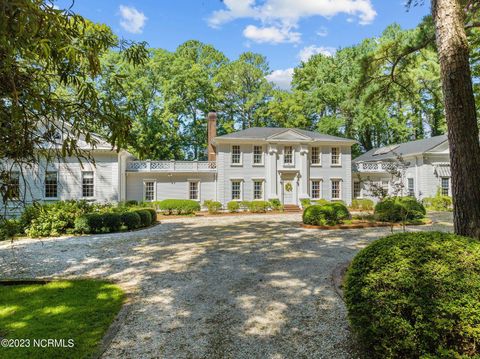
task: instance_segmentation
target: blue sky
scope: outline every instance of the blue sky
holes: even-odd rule
[[[147,41],[151,47],[158,47],[173,51],[179,45],[190,38],[214,45],[231,59],[246,51],[253,51],[266,55],[273,73],[269,79],[284,87],[288,86],[288,80],[293,68],[302,60],[315,53],[321,52],[327,54],[339,48],[355,44],[365,38],[379,35],[385,27],[395,21],[405,28],[415,27],[429,11],[429,6],[412,8],[407,12],[404,5],[404,0],[223,0],[120,0],[76,0],[73,7],[74,11],[96,22],[107,23],[120,37],[140,41]],[[71,1],[58,0],[56,5],[62,8]]]

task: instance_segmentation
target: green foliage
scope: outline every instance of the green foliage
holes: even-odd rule
[[[151,208],[145,208],[145,210],[149,211],[150,214],[152,219],[152,223],[156,223],[157,221],[157,211],[155,209]]]
[[[141,227],[142,221],[141,223],[141,218],[139,214],[135,212],[125,212],[121,214],[121,219],[122,223],[126,226],[128,230],[133,230]]]
[[[102,224],[106,231],[111,232],[118,232],[122,226],[121,215],[120,213],[109,212],[101,214],[102,218]]]
[[[304,209],[308,207],[312,204],[310,199],[306,198],[302,198],[301,200],[300,198],[300,202],[303,209],[304,207]]]
[[[80,216],[75,219],[74,229],[76,233],[90,234],[93,233],[101,233],[105,227],[104,222],[104,215],[97,213],[88,213]]]
[[[32,219],[29,227],[24,231],[31,237],[57,236],[67,233],[67,230],[74,228],[74,223],[76,218],[88,213],[92,212],[94,207],[86,201],[78,201],[71,200],[67,201],[60,201],[50,204],[39,205],[38,210],[38,215]]]
[[[42,206],[38,204],[34,204],[32,205],[26,206],[20,216],[19,220],[22,232],[25,232],[26,229],[30,227],[32,222],[39,216],[40,212],[40,206]]]
[[[480,292],[480,243],[476,240],[451,234],[435,232],[422,232],[418,233],[402,233],[386,237],[376,241],[360,252],[354,259],[347,272],[344,292],[351,325],[369,358],[454,358],[478,356],[480,352],[478,346],[480,339],[480,302],[477,297]]]
[[[0,241],[11,239],[16,235],[21,233],[22,231],[22,227],[20,222],[14,219],[2,219],[4,220],[0,220]]]
[[[2,338],[14,340],[20,338],[30,339],[30,345],[11,348],[1,348],[1,359],[12,359],[27,358],[31,359],[52,358],[91,358],[97,355],[102,339],[123,305],[124,299],[124,293],[119,286],[105,281],[89,280],[72,280],[70,281],[52,281],[45,284],[2,285],[0,292],[0,322],[2,330]],[[33,338],[65,338],[65,346],[48,346],[42,347],[33,345]],[[68,341],[71,337],[74,341],[74,347],[68,347]]]
[[[316,199],[318,200],[313,200],[312,203],[316,205],[324,205],[332,203],[332,202],[329,201],[325,199]]]
[[[331,226],[339,224],[343,221],[350,218],[350,214],[347,207],[340,203],[329,203],[322,205],[312,205],[306,208],[303,213],[303,223],[305,224],[323,226],[327,225]]]
[[[397,222],[415,220],[424,218],[426,213],[425,207],[413,197],[389,197],[376,204],[374,213],[376,218],[380,221],[387,222]]]
[[[138,214],[140,218],[141,227],[147,227],[151,225],[152,223],[152,216],[149,210],[139,209],[134,211],[134,212]]]
[[[206,200],[203,205],[207,208],[209,213],[214,214],[219,212],[222,208],[222,204],[219,202],[218,201]]]
[[[441,191],[437,191],[436,195],[433,197],[429,197],[425,198],[422,200],[423,204],[428,210],[433,211],[451,211],[452,209],[453,204],[452,199],[450,196],[446,196],[441,194]]]
[[[196,212],[200,211],[201,208],[198,202],[193,200],[173,199],[168,199],[161,201],[157,204],[157,208],[162,211],[170,215],[174,213],[179,214],[192,214]]]
[[[56,9],[53,1],[41,0],[17,0],[13,1],[2,1],[0,15],[0,46],[1,50],[0,73],[0,96],[2,103],[0,114],[0,127],[9,129],[0,133],[0,158],[7,159],[0,166],[0,177],[12,171],[13,166],[4,164],[14,163],[19,167],[38,164],[38,148],[51,148],[58,143],[57,132],[63,132],[59,151],[43,150],[42,155],[48,158],[90,156],[79,147],[79,138],[93,146],[98,143],[98,137],[91,132],[101,132],[114,147],[125,145],[133,117],[128,116],[111,95],[118,91],[101,92],[96,89],[101,68],[99,57],[110,49],[114,49],[131,64],[140,64],[146,56],[146,50],[144,45],[119,40],[108,26],[91,22],[69,9],[64,11]],[[0,186],[0,197],[4,203],[12,200],[13,195],[7,186]],[[22,190],[21,197],[27,192]]]
[[[255,213],[265,213],[270,207],[270,202],[266,201],[260,201],[254,200],[256,201],[249,202],[248,209],[250,212]]]
[[[227,203],[227,208],[229,212],[234,213],[239,212],[240,208],[240,203],[237,201],[231,201]]]
[[[240,209],[244,211],[248,211],[251,205],[251,201],[247,201],[243,200],[245,201],[241,201],[239,202],[240,208]]]
[[[374,209],[374,203],[372,200],[368,199],[353,199],[350,207],[354,210],[370,211]]]
[[[275,211],[282,211],[283,209],[283,207],[279,199],[274,198],[269,200],[270,206],[271,209]]]

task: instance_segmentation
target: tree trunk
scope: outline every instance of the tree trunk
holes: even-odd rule
[[[456,234],[480,238],[480,154],[479,135],[469,60],[469,52],[467,39],[464,27],[464,14],[458,0],[432,0],[432,14],[435,22],[436,32],[436,40],[438,49],[445,106],[445,111],[448,130],[452,178],[451,177],[454,211],[454,229]]]

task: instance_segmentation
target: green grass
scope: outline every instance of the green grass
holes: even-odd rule
[[[15,339],[28,339],[31,347],[25,348],[10,348],[0,347],[0,358],[4,359],[15,358],[88,358],[98,350],[99,344],[107,329],[119,311],[123,303],[124,295],[123,291],[116,285],[102,281],[87,280],[77,281],[56,281],[45,284],[11,285],[0,285],[0,338]],[[33,347],[33,339],[65,339],[66,345],[68,339],[73,339],[74,343],[73,348],[45,348]]]

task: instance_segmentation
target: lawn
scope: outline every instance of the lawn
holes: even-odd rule
[[[124,298],[124,293],[118,286],[104,281],[86,280],[77,281],[56,281],[44,284],[8,285],[0,285],[0,338],[3,339],[0,354],[1,359],[12,358],[89,358],[98,350],[100,342],[107,329],[121,308]],[[8,346],[23,344],[24,348],[5,347],[5,339],[20,339],[17,341],[9,340]],[[62,339],[65,341],[49,342],[40,339]]]

